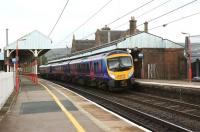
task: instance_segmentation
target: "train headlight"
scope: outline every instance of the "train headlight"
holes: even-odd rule
[[[130,78],[133,74],[131,71],[128,75],[128,78]]]
[[[110,77],[113,79],[115,79],[115,75],[111,74],[110,73]]]

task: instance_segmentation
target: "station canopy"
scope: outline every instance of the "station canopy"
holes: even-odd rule
[[[10,59],[15,58],[16,54],[16,50],[18,50],[19,62],[22,63],[27,61],[30,60],[30,61],[44,54],[49,50],[54,48],[52,43],[51,39],[46,36],[40,32],[36,30],[32,32],[23,36],[14,42],[5,47],[5,51],[7,51],[6,56],[6,57]]]
[[[191,58],[192,56],[192,62],[195,62],[197,59],[200,60],[200,35],[196,35],[194,36],[190,36],[191,50],[192,54]]]

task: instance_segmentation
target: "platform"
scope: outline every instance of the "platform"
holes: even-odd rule
[[[137,83],[146,84],[159,85],[168,86],[183,87],[183,88],[185,87],[189,88],[187,87],[192,88],[200,88],[200,82],[190,82],[186,80],[164,80],[148,79],[136,79],[136,81]]]
[[[21,80],[21,88],[18,95],[16,102],[11,109],[7,114],[0,124],[0,132],[67,132],[83,131],[94,132],[101,132],[105,131],[109,132],[113,131],[114,132],[129,132],[127,131],[134,132],[147,131],[147,130],[135,124],[130,122],[115,114],[82,97],[67,89],[60,86],[44,80],[40,80],[40,84],[36,85],[26,78],[22,77]]]
[[[169,98],[174,99],[178,101],[182,101],[198,105],[200,104],[200,82],[192,82],[181,80],[163,80],[145,79],[136,79],[135,84],[134,90],[136,90],[136,91],[148,94],[152,94],[156,96],[161,96],[165,98]]]

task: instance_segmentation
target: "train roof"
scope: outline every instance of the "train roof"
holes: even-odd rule
[[[130,54],[126,51],[122,50],[114,50],[112,51],[107,53],[107,57],[108,55],[117,54],[123,53],[126,54]]]
[[[89,54],[84,56],[85,59],[86,56],[86,58],[92,56],[94,56],[102,54],[117,53],[129,53],[125,50],[123,49],[119,50],[115,50],[109,51],[111,50],[107,51],[106,51],[94,54],[90,55]],[[48,64],[52,64],[58,62],[69,61],[81,58],[83,58],[82,56],[77,57],[75,56],[71,56],[69,57],[60,59],[48,62],[50,63]]]
[[[92,60],[98,60],[106,57],[107,56],[114,54],[120,54],[122,53],[129,54],[127,51],[123,50],[112,50],[114,51],[109,51],[97,54],[90,56],[81,57],[72,59],[65,60],[61,60],[55,61],[51,63],[50,62],[47,66],[46,64],[45,67],[51,66],[55,66],[56,64],[56,66],[61,65],[70,64],[68,63],[73,64],[81,62],[86,62]],[[43,67],[45,66],[41,66],[39,67]]]

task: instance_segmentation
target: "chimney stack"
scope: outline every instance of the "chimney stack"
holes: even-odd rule
[[[148,22],[145,22],[144,25],[144,32],[148,33]]]
[[[129,21],[130,23],[130,35],[137,33],[136,32],[136,26],[137,20],[136,22],[135,17],[131,17],[131,20]]]
[[[111,41],[111,34],[110,30],[111,30],[106,24],[105,27],[104,26],[101,30],[107,31],[107,42],[110,43]]]
[[[110,30],[108,30],[108,43],[112,42],[111,41],[111,37]]]
[[[105,27],[104,27],[100,30],[110,30],[110,29],[106,24]]]

